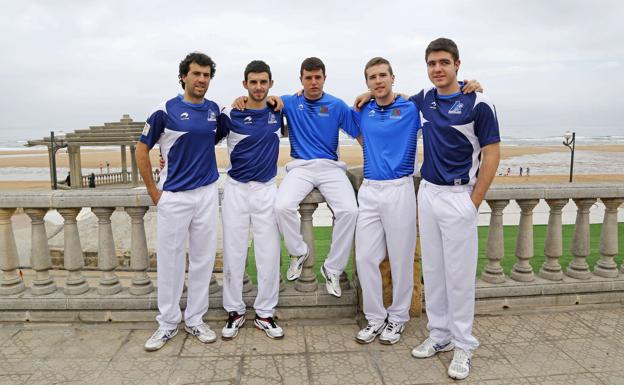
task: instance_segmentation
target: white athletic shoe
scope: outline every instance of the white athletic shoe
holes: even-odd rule
[[[468,377],[470,371],[472,354],[470,351],[466,351],[458,348],[455,350],[453,359],[448,369],[448,376],[454,379],[462,380]]]
[[[363,344],[367,344],[373,342],[378,335],[382,333],[385,329],[387,324],[385,320],[378,323],[371,322],[369,321],[367,326],[363,329],[358,332],[356,336],[356,342]]]
[[[277,325],[272,317],[262,318],[256,316],[254,321],[254,325],[259,329],[264,331],[269,338],[276,339],[280,339],[284,337],[284,333],[282,328]]]
[[[198,338],[199,341],[203,343],[210,343],[215,342],[217,338],[215,332],[211,330],[207,324],[203,323],[194,327],[185,326],[186,332]]]
[[[236,312],[229,312],[228,317],[226,324],[222,330],[222,339],[226,340],[230,340],[237,336],[240,327],[244,326],[245,320],[245,315],[241,315]]]
[[[339,275],[334,274],[330,273],[326,270],[324,265],[322,265],[320,270],[322,275],[326,281],[326,289],[328,293],[336,297],[341,297],[341,289],[339,279]]]
[[[405,327],[404,323],[398,322],[388,322],[387,325],[381,334],[379,339],[380,343],[389,345],[397,343],[401,339],[401,334]]]
[[[428,338],[416,347],[411,351],[411,355],[416,358],[427,358],[431,357],[440,352],[445,352],[453,350],[455,347],[452,341],[444,343],[436,343],[430,338]]]
[[[147,351],[155,351],[161,348],[171,339],[178,333],[178,328],[169,330],[159,329],[155,331],[149,339],[145,342],[144,349]]]
[[[306,254],[299,256],[291,256],[290,265],[287,272],[287,278],[290,282],[299,278],[302,272],[303,266],[305,261],[308,257],[309,253],[307,251]]]

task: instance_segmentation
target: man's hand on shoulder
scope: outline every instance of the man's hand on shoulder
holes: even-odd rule
[[[240,96],[234,100],[231,106],[236,109],[243,111],[245,108],[246,103],[247,99],[247,96]]]
[[[474,93],[474,92],[478,92],[482,93],[483,89],[480,84],[477,80],[464,80],[464,84],[462,88],[462,92],[465,94]]]
[[[371,100],[372,96],[371,92],[369,91],[368,91],[356,97],[355,101],[353,106],[356,111],[360,111],[361,107],[366,103]]]
[[[283,101],[282,101],[281,97],[277,96],[269,95],[267,98],[267,103],[271,106],[273,106],[274,111],[280,111],[283,109],[284,105]]]

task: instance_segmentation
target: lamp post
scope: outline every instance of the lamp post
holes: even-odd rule
[[[57,183],[56,158],[56,153],[59,149],[67,147],[67,143],[64,143],[65,134],[63,131],[59,131],[57,136],[60,142],[57,144],[54,131],[51,131],[50,134],[51,158],[52,179],[52,187],[54,191],[58,188]]]
[[[566,131],[564,135],[564,140],[563,144],[571,150],[570,174],[569,178],[569,182],[572,183],[573,179],[573,166],[574,162],[575,142],[575,132],[572,132]]]

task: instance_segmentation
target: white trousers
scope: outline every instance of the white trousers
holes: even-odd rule
[[[242,296],[242,290],[249,240],[249,230],[251,225],[253,233],[255,258],[257,273],[258,292],[254,303],[254,307],[257,315],[263,318],[272,317],[278,301],[279,287],[280,247],[280,237],[274,210],[275,198],[277,191],[277,187],[274,181],[266,183],[256,182],[241,183],[229,178],[225,185],[222,207],[224,252],[223,265],[223,306],[227,312],[235,311],[239,314],[244,314],[246,309]]]
[[[454,342],[456,346],[464,350],[474,350],[480,345],[472,333],[474,317],[476,276],[478,252],[478,236],[477,232],[478,212],[470,198],[472,186],[438,186],[423,180],[420,185],[418,196],[419,220],[426,307],[430,338],[437,343]]]
[[[279,188],[276,200],[275,207],[279,227],[283,235],[286,246],[290,255],[297,256],[307,253],[307,248],[300,231],[301,222],[298,212],[299,203],[304,199],[313,188],[318,188],[335,215],[330,251],[324,263],[326,270],[330,273],[339,275],[343,272],[347,264],[353,240],[355,227],[358,211],[354,190],[345,173],[346,165],[342,162],[337,162],[325,159],[297,160],[288,163],[286,167],[287,173]]]
[[[382,181],[364,180],[358,194],[359,212],[355,234],[357,272],[362,290],[363,310],[367,321],[375,323],[387,319],[392,322],[408,322],[413,286],[413,266],[416,241],[416,200],[412,175],[401,179]],[[385,257],[387,249],[391,269],[393,301],[387,311],[383,303],[382,280],[379,266]]]
[[[157,277],[159,314],[156,319],[162,329],[175,329],[181,320],[180,299],[183,291],[186,262],[186,251],[187,239],[189,246],[189,259],[187,293],[187,304],[184,315],[185,323],[190,327],[203,323],[202,317],[208,311],[209,287],[214,264],[217,240],[218,194],[216,183],[188,191],[172,192],[164,191],[158,204],[157,223]]]

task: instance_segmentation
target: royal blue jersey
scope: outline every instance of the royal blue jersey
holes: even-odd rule
[[[353,119],[350,108],[342,100],[325,93],[319,100],[309,100],[303,96],[291,95],[281,96],[284,103],[283,111],[287,119],[292,158],[305,160],[322,159],[338,160],[338,133],[340,128],[354,138],[358,136],[358,130]]]
[[[279,138],[281,134],[281,115],[268,108],[257,110],[248,108],[243,111],[229,108],[224,108],[219,118],[219,122],[224,128],[227,133],[227,142],[230,158],[230,169],[227,174],[236,181],[245,183],[250,181],[267,182],[274,178],[277,173],[277,162],[279,150]]]
[[[474,185],[477,177],[480,161],[481,148],[493,143],[500,142],[499,128],[494,105],[482,93],[439,95],[436,89],[424,90],[410,98],[420,110],[423,134],[424,159],[420,174],[425,180],[438,185]]]
[[[419,113],[414,103],[399,96],[390,105],[381,107],[373,99],[358,112],[354,112],[355,120],[359,125],[363,139],[364,177],[373,180],[390,180],[414,174],[417,146],[417,136],[420,125]]]
[[[160,174],[159,189],[166,191],[186,191],[210,184],[218,179],[218,173],[214,146],[225,134],[218,126],[218,119],[220,112],[220,107],[215,103],[206,99],[200,104],[193,104],[184,101],[181,94],[160,105],[148,118],[139,140],[144,143],[151,149],[155,144],[159,142],[161,154],[165,160],[165,166]]]

